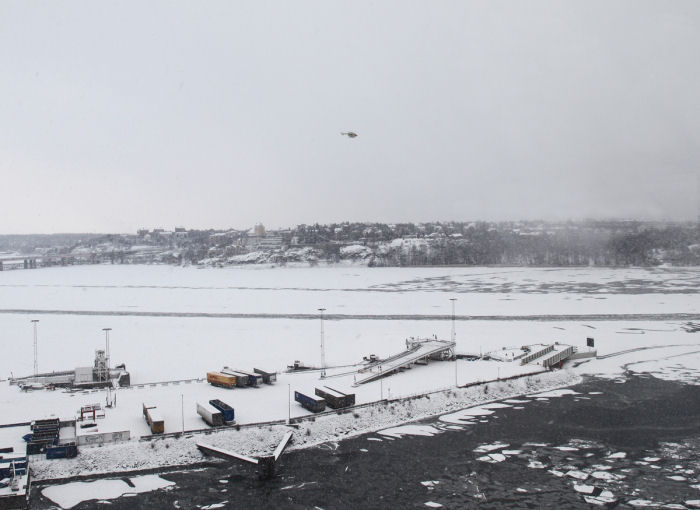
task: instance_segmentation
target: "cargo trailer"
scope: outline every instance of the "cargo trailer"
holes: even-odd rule
[[[218,399],[209,400],[209,404],[213,406],[223,414],[224,421],[228,423],[234,422],[235,416],[234,409],[230,406],[224,402]]]
[[[306,395],[296,391],[294,393],[295,397],[295,401],[299,402],[303,407],[313,412],[320,412],[325,410],[326,405],[326,401],[322,398]]]
[[[237,384],[237,380],[236,376],[228,374],[217,372],[207,372],[207,382],[215,386],[227,388],[234,388]]]
[[[236,376],[236,386],[240,387],[244,387],[249,385],[248,375],[231,369],[228,367],[224,367],[221,371],[221,373],[232,376]]]
[[[277,380],[277,374],[274,372],[270,373],[260,369],[254,368],[253,371],[257,374],[261,375],[263,378],[263,382],[267,384],[271,384]]]
[[[315,394],[325,400],[328,406],[334,409],[342,408],[352,406],[355,404],[355,394],[346,394],[332,388],[326,386],[319,388],[315,388]]]
[[[246,371],[230,369],[229,367],[224,367],[223,371],[224,373],[233,374],[239,377],[245,377],[247,386],[255,387],[259,386],[263,384],[263,377],[259,374],[251,373]]]
[[[224,425],[224,418],[222,413],[218,409],[211,405],[207,403],[197,403],[196,406],[197,412],[202,418],[205,422],[211,426],[220,426]]]
[[[164,433],[164,421],[162,417],[158,411],[156,405],[148,405],[144,403],[143,406],[143,413],[146,420],[151,430],[152,434],[160,434]]]

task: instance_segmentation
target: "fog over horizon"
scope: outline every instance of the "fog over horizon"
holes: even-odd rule
[[[0,234],[76,232],[133,233],[139,228],[248,228],[261,221],[267,228],[348,221],[387,222],[625,219],[693,221],[700,217],[700,5],[695,1],[533,2],[497,1],[376,2],[167,2],[9,1],[0,2],[0,172],[4,189]],[[340,135],[348,130],[359,134],[355,139]]]

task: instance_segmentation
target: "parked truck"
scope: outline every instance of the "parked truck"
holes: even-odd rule
[[[311,396],[295,391],[295,401],[299,402],[304,408],[313,412],[320,412],[325,410],[326,405],[326,401],[322,398],[315,396]]]
[[[143,413],[146,420],[151,430],[152,434],[160,434],[164,433],[164,421],[162,417],[158,411],[156,406],[154,405],[143,403]]]
[[[235,416],[234,408],[233,408],[224,402],[218,399],[209,400],[209,404],[221,412],[223,416],[225,422],[230,423],[234,422]]]
[[[268,372],[260,369],[254,368],[253,371],[257,374],[262,376],[263,380],[263,382],[267,384],[271,384],[277,380],[277,374],[274,372]]]
[[[211,426],[220,426],[224,425],[224,418],[222,413],[218,409],[211,405],[207,403],[197,403],[196,406],[197,412],[202,418],[205,422]]]
[[[342,408],[351,406],[355,404],[355,394],[346,394],[332,388],[326,386],[319,388],[315,388],[315,394],[325,400],[328,406],[334,409]]]
[[[235,375],[226,374],[219,372],[207,372],[207,382],[215,386],[227,388],[234,388],[237,384],[237,379]]]

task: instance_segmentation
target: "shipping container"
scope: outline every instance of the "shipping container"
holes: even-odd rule
[[[207,382],[215,386],[227,388],[234,388],[237,384],[237,380],[236,376],[228,374],[217,372],[207,372]]]
[[[224,425],[224,418],[222,413],[217,409],[213,406],[207,403],[201,404],[200,402],[196,404],[197,413],[201,416],[203,420],[211,426],[220,426]]]
[[[295,397],[295,401],[299,402],[303,407],[313,412],[320,412],[325,410],[326,402],[323,398],[321,398],[314,396],[309,396],[301,393],[297,391],[294,392]]]
[[[263,378],[263,382],[267,384],[271,384],[277,380],[277,374],[274,372],[267,372],[263,370],[255,368],[253,369],[255,373],[261,375]]]
[[[226,423],[234,422],[235,417],[234,408],[222,401],[217,399],[209,400],[209,404],[216,408],[223,414],[224,420]]]
[[[332,388],[326,386],[319,388],[315,388],[315,394],[325,400],[328,406],[334,409],[342,408],[352,406],[355,404],[355,394],[346,394]]]
[[[61,445],[51,447],[46,450],[46,458],[49,459],[72,458],[76,457],[78,452],[77,447],[75,443],[70,443]]]
[[[27,457],[11,457],[7,458],[0,459],[0,479],[7,478],[12,478],[13,472],[18,475],[22,475],[26,474],[27,466]]]

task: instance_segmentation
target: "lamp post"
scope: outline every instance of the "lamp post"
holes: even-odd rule
[[[382,367],[381,365],[379,366],[380,372],[380,400],[383,400],[383,382]]]
[[[34,366],[33,365],[34,371],[34,377],[36,381],[38,374],[38,354],[37,331],[37,327],[39,320],[34,319],[30,321],[33,323],[33,335],[34,333],[33,342]]]
[[[456,339],[455,316],[455,303],[458,298],[449,298],[452,303],[452,323],[451,340],[454,344],[453,346],[455,358],[455,386],[458,387],[458,359],[456,351]]]
[[[290,424],[291,422],[291,386],[292,385],[288,384],[288,417],[287,424]]]
[[[184,394],[181,394],[181,412],[182,426],[182,430],[183,436],[185,431],[184,426]]]
[[[109,336],[109,332],[113,329],[111,328],[102,328],[105,333],[105,339],[106,345],[105,354],[107,367],[107,379],[111,378],[110,377],[110,353]]]
[[[320,312],[321,332],[321,364],[322,366],[321,379],[324,379],[326,376],[325,348],[324,341],[324,316],[323,314],[326,309],[324,308],[319,308],[318,311]]]

